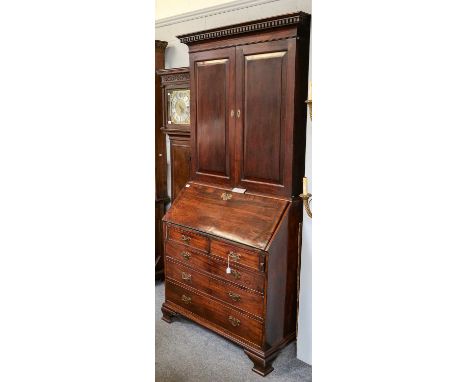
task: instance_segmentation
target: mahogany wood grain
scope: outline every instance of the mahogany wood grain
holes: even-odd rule
[[[262,250],[265,249],[288,202],[280,199],[262,197],[248,193],[242,194],[227,192],[219,188],[202,186],[191,182],[189,187],[184,189],[181,196],[173,204],[171,208],[164,217],[165,222],[171,222],[203,232]],[[223,193],[231,198],[227,200],[223,200]]]
[[[240,248],[238,245],[230,244],[220,240],[214,240],[214,238],[211,242],[211,252],[212,256],[215,256],[222,260],[226,261],[229,257],[230,264],[238,264],[252,269],[256,271],[264,271],[264,259],[265,255],[261,252],[248,250],[244,248]]]
[[[234,154],[230,149],[234,143],[235,125],[235,119],[231,114],[235,93],[235,49],[219,49],[219,50],[190,55],[191,105],[192,143],[192,179],[212,182],[218,184],[233,185],[233,164]]]
[[[254,315],[263,320],[263,314],[264,300],[262,295],[251,292],[234,284],[226,282],[218,278],[213,277],[208,273],[201,269],[193,268],[167,257],[166,260],[166,278],[190,286],[238,309],[245,313]]]
[[[163,69],[156,71],[161,78],[161,95],[163,102],[163,116],[161,129],[169,138],[170,165],[171,193],[171,201],[175,200],[179,192],[190,179],[191,150],[190,139],[190,124],[177,124],[173,121],[169,121],[168,110],[169,98],[168,93],[172,90],[184,90],[189,89],[190,82],[189,67],[180,67],[182,68]]]
[[[209,248],[209,241],[207,237],[191,230],[185,229],[177,226],[169,225],[167,231],[168,239],[202,251],[208,252]]]
[[[245,268],[241,268],[238,264],[230,264],[230,268],[232,269],[231,273],[226,273],[227,265],[227,261],[221,261],[214,257],[211,260],[211,270],[212,274],[222,278],[233,283],[243,286],[253,291],[260,293],[264,293],[264,284],[265,282],[263,274],[250,271],[246,270]]]
[[[190,163],[191,159],[190,136],[181,135],[181,136],[173,134],[169,134],[171,166],[171,200],[175,200],[180,191],[185,187],[190,178]]]
[[[210,321],[230,332],[235,334],[255,344],[262,344],[263,327],[262,323],[255,319],[251,318],[240,312],[205,296],[191,288],[182,286],[170,281],[166,281],[166,300],[175,303],[196,314],[203,317],[209,317]]]
[[[207,254],[203,252],[171,240],[167,240],[165,246],[165,253],[166,259],[170,258],[185,264],[190,267],[203,270],[209,272],[211,263],[210,258]]]
[[[161,78],[156,74],[155,77],[155,148],[156,152],[155,167],[155,199],[156,203],[155,226],[156,230],[155,235],[156,244],[155,263],[155,278],[160,279],[164,278],[163,267],[164,262],[162,258],[163,254],[163,248],[162,219],[165,209],[165,205],[168,201],[167,189],[166,160],[166,143],[164,134],[160,130],[163,118],[163,106],[161,96]],[[164,67],[165,53],[167,42],[155,40],[155,72]]]
[[[253,371],[264,376],[273,370],[272,363],[282,348],[296,337],[298,282],[299,235],[302,218],[301,182],[304,173],[307,82],[309,45],[310,15],[300,12],[184,35],[179,38],[189,46],[191,105],[191,180],[181,190],[164,218],[164,225],[167,229],[165,263],[170,273],[166,281],[166,300],[162,306],[163,319],[170,322],[175,314],[180,314],[240,345],[254,364]],[[245,187],[246,193],[232,192],[233,187]],[[194,235],[182,243],[180,235]],[[228,257],[231,273],[226,271]]]

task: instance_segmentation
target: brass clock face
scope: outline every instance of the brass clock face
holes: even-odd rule
[[[172,90],[168,92],[168,124],[177,124],[181,125],[190,124],[190,90],[186,89],[182,90]]]

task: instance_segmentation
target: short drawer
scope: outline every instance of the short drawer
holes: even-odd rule
[[[206,237],[193,231],[188,230],[172,225],[167,225],[168,235],[168,239],[189,246],[199,249],[207,253],[209,249],[209,239]]]
[[[178,263],[174,262],[171,258],[167,258],[165,273],[167,278],[192,287],[208,294],[239,309],[263,319],[263,305],[264,299],[262,295],[240,288],[235,285],[218,279],[202,273]]]
[[[243,287],[262,293],[264,292],[264,275],[242,269],[235,264],[230,264],[231,273],[226,273],[227,263],[228,262],[215,259],[214,256],[211,260],[211,273],[220,277],[226,280],[237,284]]]
[[[239,264],[246,267],[259,271],[263,272],[265,264],[265,255],[261,252],[251,251],[244,248],[240,247],[217,240],[213,239],[211,243],[211,254],[220,258],[227,261],[228,257],[230,261],[230,264],[235,263]]]
[[[166,282],[166,299],[171,302],[182,307],[219,326],[227,331],[247,340],[259,346],[262,344],[263,323],[255,319],[251,318],[212,299],[189,290],[170,282]]]
[[[210,264],[208,255],[202,252],[195,249],[179,243],[172,241],[168,240],[165,244],[165,250],[166,258],[172,258],[181,262],[187,265],[187,266],[208,271],[210,270]]]

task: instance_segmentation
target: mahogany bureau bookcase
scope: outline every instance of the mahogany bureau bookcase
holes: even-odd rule
[[[300,12],[179,36],[180,41],[189,46],[190,70],[191,169],[190,180],[181,191],[164,218],[165,301],[162,307],[163,319],[169,323],[177,313],[184,316],[241,346],[254,364],[253,371],[264,376],[273,370],[272,363],[283,346],[296,338],[298,263],[300,252],[300,227],[302,220],[301,182],[304,173],[307,82],[310,24],[310,15]]]

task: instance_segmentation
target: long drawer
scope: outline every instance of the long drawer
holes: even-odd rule
[[[187,289],[166,280],[166,300],[182,307],[196,314],[201,317],[205,318],[217,325],[234,334],[260,346],[262,341],[263,324],[256,319],[250,318],[236,310],[228,307],[212,299]]]
[[[209,294],[237,308],[261,318],[263,315],[263,305],[264,301],[263,297],[259,294],[245,290],[234,285],[203,273],[176,262],[172,258],[167,258],[166,265],[166,277],[192,287]]]

